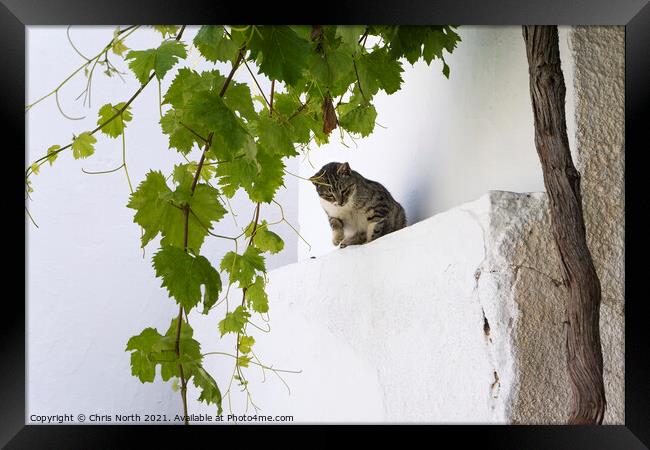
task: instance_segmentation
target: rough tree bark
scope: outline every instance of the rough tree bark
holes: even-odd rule
[[[603,364],[599,326],[599,315],[601,299],[601,287],[586,240],[580,185],[580,176],[573,164],[567,136],[565,114],[565,85],[560,63],[557,26],[522,26],[529,67],[530,89],[534,115],[535,143],[542,168],[545,187],[549,199],[551,226],[568,285],[569,297],[566,307],[566,342],[568,369],[571,385],[572,397],[568,424],[601,424],[606,406],[603,379]]]

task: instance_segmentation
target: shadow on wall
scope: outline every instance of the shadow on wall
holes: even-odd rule
[[[433,203],[431,191],[430,187],[431,183],[431,174],[418,174],[411,183],[404,198],[396,200],[401,203],[405,210],[407,218],[407,225],[411,225],[430,217],[430,209]],[[411,172],[415,174],[416,170]]]

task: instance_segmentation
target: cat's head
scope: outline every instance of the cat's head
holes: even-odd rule
[[[330,162],[324,166],[309,179],[314,185],[319,196],[328,202],[336,204],[340,206],[344,205],[347,201],[355,184],[355,179],[348,163]]]

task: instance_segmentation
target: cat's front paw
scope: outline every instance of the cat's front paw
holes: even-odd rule
[[[363,244],[366,240],[366,235],[361,233],[357,233],[357,234],[351,237],[348,237],[342,240],[339,246],[340,248],[344,248],[351,245],[358,245]]]

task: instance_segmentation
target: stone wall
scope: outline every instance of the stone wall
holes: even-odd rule
[[[620,26],[602,26],[598,27],[577,27],[572,30],[569,41],[574,63],[574,78],[573,82],[576,130],[575,139],[577,154],[576,166],[582,177],[583,204],[588,243],[602,287],[603,311],[601,315],[601,336],[604,346],[610,348],[611,352],[604,352],[604,377],[608,407],[605,417],[605,423],[624,423],[624,402],[611,400],[624,398],[624,365],[618,363],[624,356],[624,232],[625,222],[624,169],[625,157],[624,146],[625,112],[624,103],[625,69],[625,28]]]

